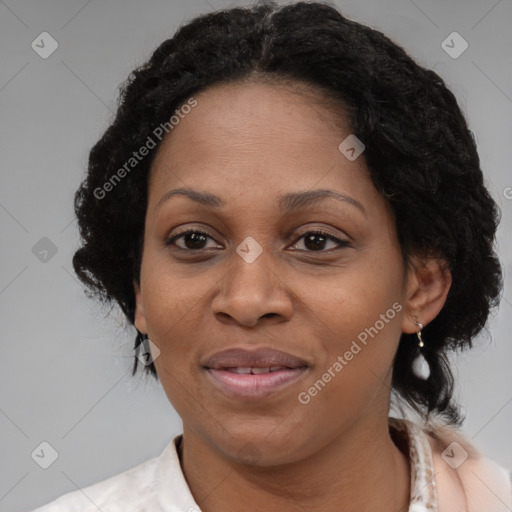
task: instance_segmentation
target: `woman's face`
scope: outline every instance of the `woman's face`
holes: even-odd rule
[[[261,84],[216,86],[196,95],[197,105],[177,123],[162,144],[151,170],[140,285],[136,285],[137,298],[136,325],[161,351],[154,362],[164,390],[183,421],[185,431],[231,459],[251,459],[263,465],[293,462],[318,451],[356,424],[372,426],[388,415],[392,363],[406,318],[408,284],[391,211],[372,184],[362,156],[352,159],[355,152],[338,147],[350,133],[348,126],[336,128],[333,117],[308,96],[293,93],[290,89]],[[260,348],[272,348],[292,355],[292,359],[244,359]],[[240,358],[211,357],[221,351],[234,348],[249,351]],[[186,196],[184,191],[210,196],[210,205]],[[168,194],[179,188],[183,193]]]

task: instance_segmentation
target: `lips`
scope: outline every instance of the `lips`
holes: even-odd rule
[[[233,373],[244,374],[254,374],[252,375],[258,374],[274,372],[276,371],[289,369],[288,367],[280,366],[276,366],[274,367],[268,367],[264,368],[256,367],[244,367],[224,368],[225,370]]]
[[[239,348],[232,348],[217,353],[207,358],[203,363],[208,381],[216,388],[231,397],[255,400],[274,395],[295,383],[305,375],[310,365],[303,359],[285,352],[270,348],[260,348],[251,351]]]
[[[239,348],[232,348],[218,352],[209,357],[202,363],[203,367],[210,369],[220,369],[230,371],[237,373],[263,373],[285,369],[292,369],[310,366],[305,360],[285,352],[271,348],[262,347],[254,350],[250,350]]]

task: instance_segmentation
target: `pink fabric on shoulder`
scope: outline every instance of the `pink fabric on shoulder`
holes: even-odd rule
[[[431,447],[438,495],[439,512],[512,512],[512,485],[510,471],[504,468],[482,454],[476,448],[461,432],[450,426],[432,423],[424,429]]]

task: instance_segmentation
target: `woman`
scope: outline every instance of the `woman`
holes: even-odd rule
[[[437,74],[421,67],[383,34],[345,18],[330,4],[298,2],[281,7],[268,1],[249,8],[235,8],[201,16],[181,27],[173,38],[162,43],[146,64],[135,70],[126,82],[116,118],[90,154],[88,175],[74,198],[83,243],[72,260],[79,278],[102,299],[117,302],[137,331],[134,374],[140,359],[145,370],[160,380],[169,399],[183,421],[183,434],[172,439],[159,457],[86,488],[65,495],[37,511],[248,511],[265,510],[498,512],[512,510],[512,492],[508,471],[479,453],[459,431],[463,419],[452,397],[454,384],[446,354],[466,347],[484,326],[501,290],[501,268],[493,249],[498,211],[484,184],[474,141],[455,99]],[[401,410],[403,418],[389,416],[391,403]],[[418,419],[404,418],[412,411]]]

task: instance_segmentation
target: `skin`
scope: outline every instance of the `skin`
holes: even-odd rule
[[[346,122],[334,119],[309,89],[298,84],[294,88],[255,82],[216,85],[195,96],[198,103],[164,140],[151,169],[140,284],[135,281],[137,330],[146,333],[161,352],[154,362],[166,394],[183,421],[183,440],[180,451],[181,465],[192,494],[203,511],[335,511],[344,510],[396,512],[408,509],[410,490],[409,458],[394,443],[388,425],[392,364],[402,332],[417,333],[416,320],[426,326],[442,309],[452,280],[442,261],[416,257],[404,268],[391,209],[372,184],[362,155],[350,162],[337,147],[351,132]],[[271,346],[305,359],[311,366],[298,382],[273,395],[252,401],[227,397],[211,385],[200,362],[215,352],[231,347]],[[298,401],[299,393],[308,390],[366,328],[371,326],[397,302],[403,307],[307,405]],[[359,201],[364,211],[349,202],[328,198],[289,213],[279,212],[277,197],[284,193],[327,188]],[[178,194],[157,205],[169,190],[186,187],[219,196],[226,205],[220,208],[206,207]],[[235,249],[250,235],[264,250],[251,264],[238,255]],[[305,234],[319,227],[349,244],[345,247],[328,238],[306,246]],[[173,235],[199,228],[209,235],[200,245],[183,236],[171,245],[165,244]]]

